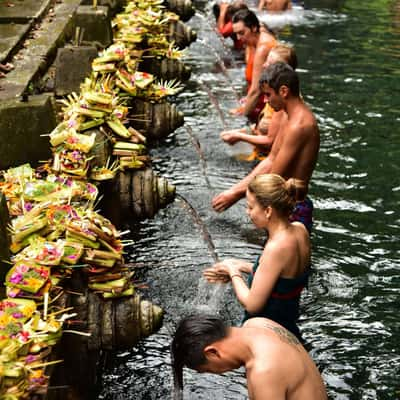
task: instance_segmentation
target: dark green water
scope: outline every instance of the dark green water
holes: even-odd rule
[[[292,43],[298,52],[303,96],[317,115],[321,132],[321,150],[318,164],[312,180],[311,193],[315,206],[315,228],[312,236],[314,273],[308,290],[303,297],[301,328],[307,341],[312,345],[311,355],[320,367],[331,399],[400,399],[400,324],[399,320],[400,256],[398,240],[400,223],[398,208],[400,195],[400,1],[329,1],[306,1],[306,11],[296,10],[286,19],[291,23],[280,32],[280,39]],[[234,160],[227,146],[219,141],[218,134],[225,127],[241,126],[243,120],[229,120],[227,112],[237,102],[232,87],[238,92],[244,86],[241,65],[228,66],[228,77],[219,69],[215,53],[224,59],[231,58],[204,18],[194,17],[190,22],[205,43],[197,42],[191,46],[187,59],[193,69],[193,78],[177,101],[194,138],[199,141],[203,157],[201,161],[186,128],[179,129],[152,154],[156,169],[170,180],[197,211],[210,235],[218,257],[237,256],[251,260],[260,252],[264,236],[254,230],[245,215],[245,204],[241,202],[223,214],[215,214],[210,207],[211,197],[244,176],[250,165]],[[183,314],[207,307],[234,323],[239,321],[241,311],[229,288],[213,290],[201,281],[201,271],[214,261],[201,228],[178,199],[173,205],[159,213],[155,220],[143,223],[130,259],[150,266],[137,275],[151,287],[144,294],[166,310],[165,324],[161,331],[130,351],[110,357],[99,399],[168,399],[170,394],[169,343],[174,324]],[[218,377],[187,372],[185,376],[185,399],[247,399],[243,370]],[[199,9],[206,10],[206,3],[197,3]],[[222,109],[224,122],[216,108]],[[274,18],[273,23],[285,21]]]

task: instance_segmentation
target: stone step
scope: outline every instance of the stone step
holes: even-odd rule
[[[33,23],[41,18],[49,9],[53,1],[51,0],[0,0],[0,24],[6,24],[10,23],[23,24]]]
[[[15,54],[31,28],[31,24],[16,24],[13,23],[9,24],[0,24],[0,63],[5,63]]]
[[[74,26],[73,17],[77,8],[80,4],[82,0],[63,0],[63,2],[54,4],[53,12],[44,16],[39,26],[30,33],[31,38],[27,39],[13,59],[14,69],[0,80],[0,100],[20,98],[27,91],[29,84],[44,73],[54,60],[57,52],[57,48],[62,46],[66,41],[72,37]],[[44,4],[48,3],[47,1],[25,0],[21,3],[38,3],[36,7],[32,6],[32,10],[26,12],[25,16],[30,16],[33,20],[37,19],[39,14],[45,9]],[[8,45],[4,47],[3,53],[12,51],[12,44],[10,40]],[[5,8],[5,1],[0,0],[0,14]],[[18,17],[16,13],[12,15],[22,21],[22,14]],[[16,37],[13,41],[19,43]],[[15,4],[20,3],[20,1],[15,1]],[[9,17],[11,19],[11,10]],[[12,33],[10,30],[10,37]]]

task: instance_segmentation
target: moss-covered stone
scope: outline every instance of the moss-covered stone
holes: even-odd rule
[[[30,96],[26,102],[18,100],[9,100],[0,102],[0,136],[1,140],[0,153],[0,169],[5,169],[17,165],[28,162],[35,164],[38,160],[47,160],[51,155],[49,141],[48,137],[41,135],[50,133],[56,125],[56,116],[53,104],[53,97],[49,94],[44,95]]]
[[[58,49],[56,61],[55,88],[55,92],[57,96],[62,96],[74,92],[79,92],[80,85],[86,77],[90,75],[91,69],[91,64],[94,58],[96,58],[98,53],[96,48],[92,46],[66,46],[68,47]]]
[[[112,42],[112,37],[111,18],[108,7],[99,6],[95,9],[91,6],[79,6],[75,15],[75,26],[84,30],[83,37],[83,43],[94,43],[102,47],[108,47]]]

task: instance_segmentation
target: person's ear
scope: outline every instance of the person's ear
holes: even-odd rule
[[[278,92],[281,97],[286,98],[287,98],[289,94],[289,90],[288,86],[284,85],[280,86],[280,87]]]
[[[209,361],[212,361],[220,358],[220,354],[219,350],[216,346],[211,344],[211,345],[206,346],[203,351],[204,353],[205,358]]]
[[[265,216],[267,221],[269,221],[271,217],[272,213],[272,208],[269,206],[265,208]]]

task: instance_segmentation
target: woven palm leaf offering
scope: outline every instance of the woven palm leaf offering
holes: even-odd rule
[[[40,265],[32,261],[19,261],[8,271],[5,282],[6,287],[20,289],[26,292],[33,294],[37,294],[42,287],[48,282],[50,275],[50,267]]]

